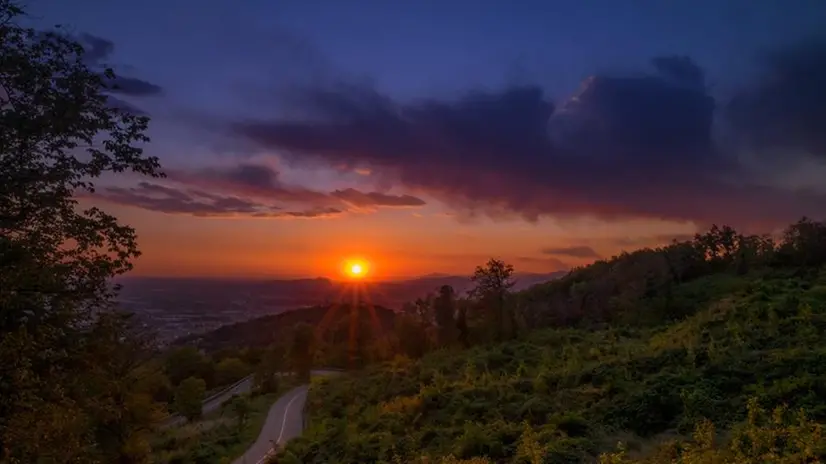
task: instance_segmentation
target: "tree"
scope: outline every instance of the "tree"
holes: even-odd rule
[[[236,395],[231,399],[230,407],[235,415],[237,422],[237,426],[240,431],[246,424],[252,411],[252,407],[247,396]]]
[[[249,366],[238,358],[227,358],[216,364],[215,373],[216,381],[217,385],[228,385],[241,379],[248,375],[250,371]]]
[[[192,377],[183,380],[177,388],[175,392],[174,401],[175,411],[191,421],[200,417],[202,412],[202,404],[206,391],[206,385],[203,379]]]
[[[280,345],[273,345],[262,354],[262,358],[255,371],[254,382],[256,389],[262,393],[275,392],[278,388],[278,373],[282,371],[285,365],[285,355],[284,348]]]
[[[395,318],[395,334],[399,350],[410,358],[418,358],[424,355],[428,348],[428,338],[427,333],[418,320],[413,315],[402,313]]]
[[[189,377],[198,377],[204,379],[205,381],[212,380],[213,375],[212,371],[213,367],[209,360],[197,348],[190,346],[184,346],[170,351],[166,357],[165,362],[165,370],[170,381],[173,385],[177,385],[183,380]]]
[[[110,69],[101,74],[84,65],[84,49],[65,35],[24,28],[17,22],[24,12],[9,0],[0,0],[0,379],[0,461],[37,462],[41,461],[114,462],[105,454],[97,432],[102,423],[108,427],[129,415],[106,409],[122,407],[130,390],[123,377],[113,378],[128,359],[120,349],[89,352],[98,339],[121,342],[133,335],[121,323],[101,320],[111,307],[115,290],[108,279],[131,269],[131,260],[139,254],[134,229],[119,224],[114,217],[97,208],[80,209],[76,195],[93,191],[95,179],[106,173],[132,172],[150,176],[160,176],[158,158],[144,156],[139,144],[146,142],[147,118],[109,107],[106,82],[115,77]]]
[[[300,381],[309,381],[314,351],[315,339],[314,331],[312,327],[305,323],[300,323],[294,328],[290,351],[290,356],[294,372]]]
[[[433,301],[433,309],[435,321],[438,329],[438,335],[439,343],[444,346],[454,342],[456,335],[456,307],[455,292],[452,286],[448,285],[443,285],[440,289],[438,295]]]
[[[471,297],[475,298],[484,309],[487,316],[487,322],[495,338],[501,341],[516,334],[516,321],[514,312],[507,307],[507,299],[510,289],[515,283],[513,279],[513,266],[497,259],[490,259],[485,266],[478,266],[471,279],[476,285],[470,292]]]

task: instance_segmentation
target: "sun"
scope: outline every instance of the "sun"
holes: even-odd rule
[[[360,260],[351,260],[346,262],[343,269],[345,274],[349,277],[353,279],[359,279],[364,277],[368,272],[368,265],[366,261]]]

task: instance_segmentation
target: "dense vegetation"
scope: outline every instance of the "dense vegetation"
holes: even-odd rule
[[[148,119],[113,107],[110,92],[117,81],[111,70],[93,70],[87,67],[83,48],[67,34],[32,30],[18,23],[24,12],[10,0],[0,0],[0,462],[23,463],[50,462],[135,462],[148,453],[147,433],[162,414],[148,396],[135,388],[141,381],[135,368],[146,361],[149,354],[147,340],[134,333],[128,316],[113,311],[110,278],[130,270],[132,258],[138,256],[135,232],[98,208],[81,209],[75,197],[92,191],[98,177],[127,171],[140,176],[160,176],[158,159],[142,155]]]
[[[161,430],[154,435],[150,443],[152,450],[151,462],[158,464],[212,463],[231,462],[249,448],[258,436],[271,406],[278,397],[294,385],[293,379],[286,379],[275,389],[266,393],[249,396],[238,396],[223,405],[221,409],[204,417],[197,421],[188,423],[181,426]]]
[[[437,336],[452,328],[434,322],[440,318],[458,326],[461,321],[434,314],[424,332],[430,334],[429,353],[417,361],[405,355],[344,378],[315,383],[310,396],[311,426],[304,436],[290,443],[278,462],[447,462],[477,458],[500,462],[590,462],[601,458],[605,463],[647,459],[655,462],[806,462],[826,458],[820,423],[826,422],[826,270],[826,225],[806,220],[790,226],[780,240],[738,234],[730,228],[714,228],[690,241],[629,253],[576,270],[565,277],[515,294],[508,293],[507,266],[493,261],[477,271],[478,292],[453,303],[453,314],[465,313],[470,348]],[[437,298],[414,305],[423,313],[438,311]],[[406,347],[405,354],[428,351]],[[771,412],[776,407],[786,407],[786,414]],[[800,423],[797,413],[802,410],[807,418]]]
[[[132,259],[139,255],[135,231],[98,208],[83,209],[76,198],[93,192],[98,178],[124,172],[151,177],[163,176],[157,158],[143,155],[149,118],[131,112],[112,96],[120,81],[110,69],[90,69],[87,51],[68,32],[36,30],[20,25],[26,13],[12,0],[0,0],[0,463],[138,463],[150,461],[152,437],[173,411],[198,420],[204,396],[256,371],[256,394],[273,394],[279,387],[273,373],[294,366],[286,358],[299,349],[287,349],[279,354],[253,350],[224,349],[207,356],[189,347],[158,354],[152,335],[146,333],[113,303],[118,289],[111,279],[132,269]]]

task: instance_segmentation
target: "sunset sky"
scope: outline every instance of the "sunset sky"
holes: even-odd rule
[[[342,260],[358,257],[368,260],[376,279],[437,273],[468,274],[490,256],[501,257],[523,272],[551,272],[637,248],[666,243],[718,222],[755,232],[771,232],[805,214],[821,219],[826,207],[826,135],[819,130],[826,102],[826,48],[816,35],[826,21],[822,0],[519,1],[165,0],[33,0],[27,5],[39,28],[62,23],[87,46],[87,61],[92,67],[111,66],[125,78],[114,102],[144,111],[152,117],[148,154],[160,157],[167,179],[103,178],[94,197],[82,201],[101,205],[137,229],[144,254],[136,263],[136,275],[287,277],[338,276]]]

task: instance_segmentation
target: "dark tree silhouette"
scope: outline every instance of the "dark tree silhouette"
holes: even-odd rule
[[[130,260],[138,255],[135,232],[98,208],[80,209],[75,196],[93,191],[95,179],[104,174],[130,171],[141,175],[160,176],[158,159],[144,156],[139,145],[149,140],[144,134],[149,119],[109,107],[103,78],[114,78],[110,69],[102,75],[84,65],[82,46],[64,35],[37,31],[18,24],[24,12],[9,0],[0,0],[0,379],[0,461],[117,462],[128,449],[144,448],[133,443],[113,451],[101,443],[102,432],[124,424],[127,414],[118,413],[131,393],[121,370],[135,359],[136,352],[117,348],[131,336],[127,318],[103,319],[115,293],[108,279],[131,268]],[[90,350],[101,345],[107,339],[108,349]]]

